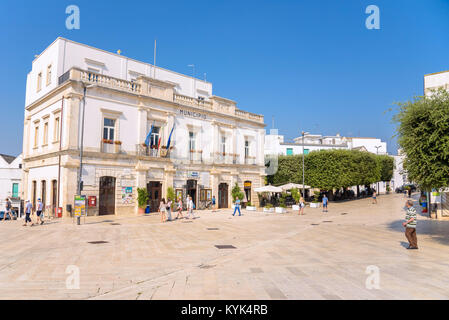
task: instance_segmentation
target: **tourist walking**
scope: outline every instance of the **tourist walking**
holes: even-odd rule
[[[195,217],[193,212],[194,206],[194,204],[191,196],[188,196],[187,201],[187,206],[188,214],[187,219],[191,219],[190,218],[191,215],[194,220]]]
[[[376,190],[374,190],[372,196],[372,204],[377,204],[377,195]]]
[[[6,221],[6,216],[9,215],[10,219],[13,220],[12,213],[11,215],[12,206],[11,202],[8,197],[7,199],[6,197],[6,201],[5,208],[6,209],[4,215],[3,220]]]
[[[406,249],[418,249],[417,240],[416,230],[417,222],[417,215],[416,210],[413,206],[413,202],[411,200],[407,200],[405,205],[406,205],[407,210],[406,211],[405,222],[403,222],[403,226],[405,227],[405,235],[409,243],[409,247]]]
[[[300,210],[299,211],[299,215],[303,215],[304,214],[305,202],[303,197],[301,197],[299,203]]]
[[[37,208],[36,212],[37,220],[37,224],[39,224],[40,222],[41,226],[44,222],[42,218],[43,216],[43,204],[40,198],[38,198]]]
[[[214,195],[212,198],[212,212],[215,212],[216,210],[216,200]]]
[[[327,194],[324,194],[322,199],[323,211],[324,212],[328,212],[328,199],[326,195]]]
[[[241,216],[240,204],[240,200],[241,199],[237,198],[234,204],[235,207],[234,210],[233,216],[235,216],[235,214],[238,210],[239,213],[239,216]]]
[[[167,209],[167,221],[171,221],[172,220],[171,211],[172,203],[171,199],[168,199],[166,207]]]
[[[165,198],[162,198],[161,203],[160,201],[159,211],[161,215],[161,222],[165,222],[166,220],[166,209],[167,211],[166,207]]]
[[[30,200],[28,200],[26,201],[25,210],[25,214],[26,214],[25,218],[25,222],[23,226],[27,226],[27,222],[30,222],[32,227],[33,225],[32,221],[30,217],[30,216],[32,212],[33,208],[32,204],[31,204]]]
[[[182,199],[180,198],[178,198],[177,207],[177,214],[176,218],[177,220],[180,216],[180,218],[184,218],[183,215],[182,210],[183,212],[183,206]]]

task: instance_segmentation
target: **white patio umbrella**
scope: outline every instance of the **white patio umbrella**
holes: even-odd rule
[[[279,193],[283,192],[283,189],[279,187],[271,186],[273,185],[269,185],[267,186],[256,188],[253,190],[257,193],[269,192],[272,193]]]
[[[287,183],[289,184],[286,184],[278,187],[280,188],[284,191],[290,190],[294,188],[301,189],[303,189],[303,185],[301,184]],[[305,184],[304,189],[310,189],[311,187],[306,185]]]

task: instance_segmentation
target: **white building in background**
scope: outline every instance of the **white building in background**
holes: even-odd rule
[[[24,173],[23,179],[24,193],[34,203],[40,196],[47,207],[61,207],[67,216],[66,205],[73,205],[80,163],[80,150],[83,97],[85,92],[83,180],[83,194],[89,197],[88,215],[118,214],[136,214],[137,188],[146,188],[150,196],[149,204],[152,211],[156,210],[168,187],[173,187],[178,197],[192,196],[197,208],[215,196],[219,207],[225,208],[231,206],[231,189],[237,182],[245,193],[247,200],[258,203],[254,189],[263,185],[265,172],[264,161],[264,146],[265,126],[263,116],[240,110],[235,101],[213,95],[211,83],[59,37],[34,60],[27,81],[23,151]],[[170,137],[170,149],[166,148]],[[148,135],[148,144],[144,145]]]
[[[22,188],[21,184],[22,178],[22,155],[16,156],[18,157],[0,154],[0,211],[5,210],[6,198],[10,198],[15,211],[18,212],[20,205],[21,196]]]
[[[394,158],[395,163],[395,167],[393,173],[392,186],[391,186],[393,191],[397,188],[409,183],[408,179],[407,174],[403,167],[403,163],[405,159],[405,155],[402,154],[401,149],[398,150],[398,155],[393,156]]]
[[[325,136],[317,134],[305,134],[304,139],[304,153],[307,154],[312,151],[334,149],[355,149],[363,151],[367,151],[376,154],[387,154],[387,144],[380,139],[376,138],[343,137],[339,134],[332,136]],[[265,155],[293,155],[302,154],[303,146],[303,140],[302,136],[293,139],[295,142],[285,142],[284,136],[279,134],[277,129],[271,129],[269,134],[265,136]]]

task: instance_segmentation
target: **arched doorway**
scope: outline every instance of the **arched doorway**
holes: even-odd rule
[[[115,192],[116,178],[114,177],[105,176],[100,178],[99,201],[99,215],[111,215],[115,214]]]
[[[218,207],[221,208],[228,208],[228,184],[224,183],[220,183],[222,184],[219,184],[218,193]]]
[[[197,197],[196,198],[197,190],[197,181],[195,180],[187,180],[187,195],[189,195],[192,199],[192,200],[196,207],[197,207],[197,201],[196,203]]]

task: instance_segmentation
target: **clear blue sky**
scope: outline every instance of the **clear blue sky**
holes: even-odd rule
[[[423,74],[449,69],[449,0],[364,0],[228,1],[110,1],[0,1],[0,62],[3,72],[0,78],[0,108],[3,116],[0,122],[0,153],[16,155],[21,152],[26,75],[30,70],[33,58],[60,36],[110,51],[121,49],[123,55],[152,63],[154,38],[158,41],[157,65],[186,74],[192,73],[187,64],[196,64],[197,74],[207,73],[207,79],[214,84],[214,93],[237,101],[240,108],[265,115],[267,129],[271,128],[272,116],[275,116],[275,125],[288,139],[298,136],[301,129],[315,133],[378,137],[388,142],[389,152],[396,153],[397,147],[393,137],[395,131],[389,114],[383,113],[396,101],[404,101],[423,92]],[[81,30],[67,30],[65,26],[65,7],[71,4],[79,5],[81,13]],[[367,30],[365,26],[365,9],[370,3],[380,7],[381,30]]]

